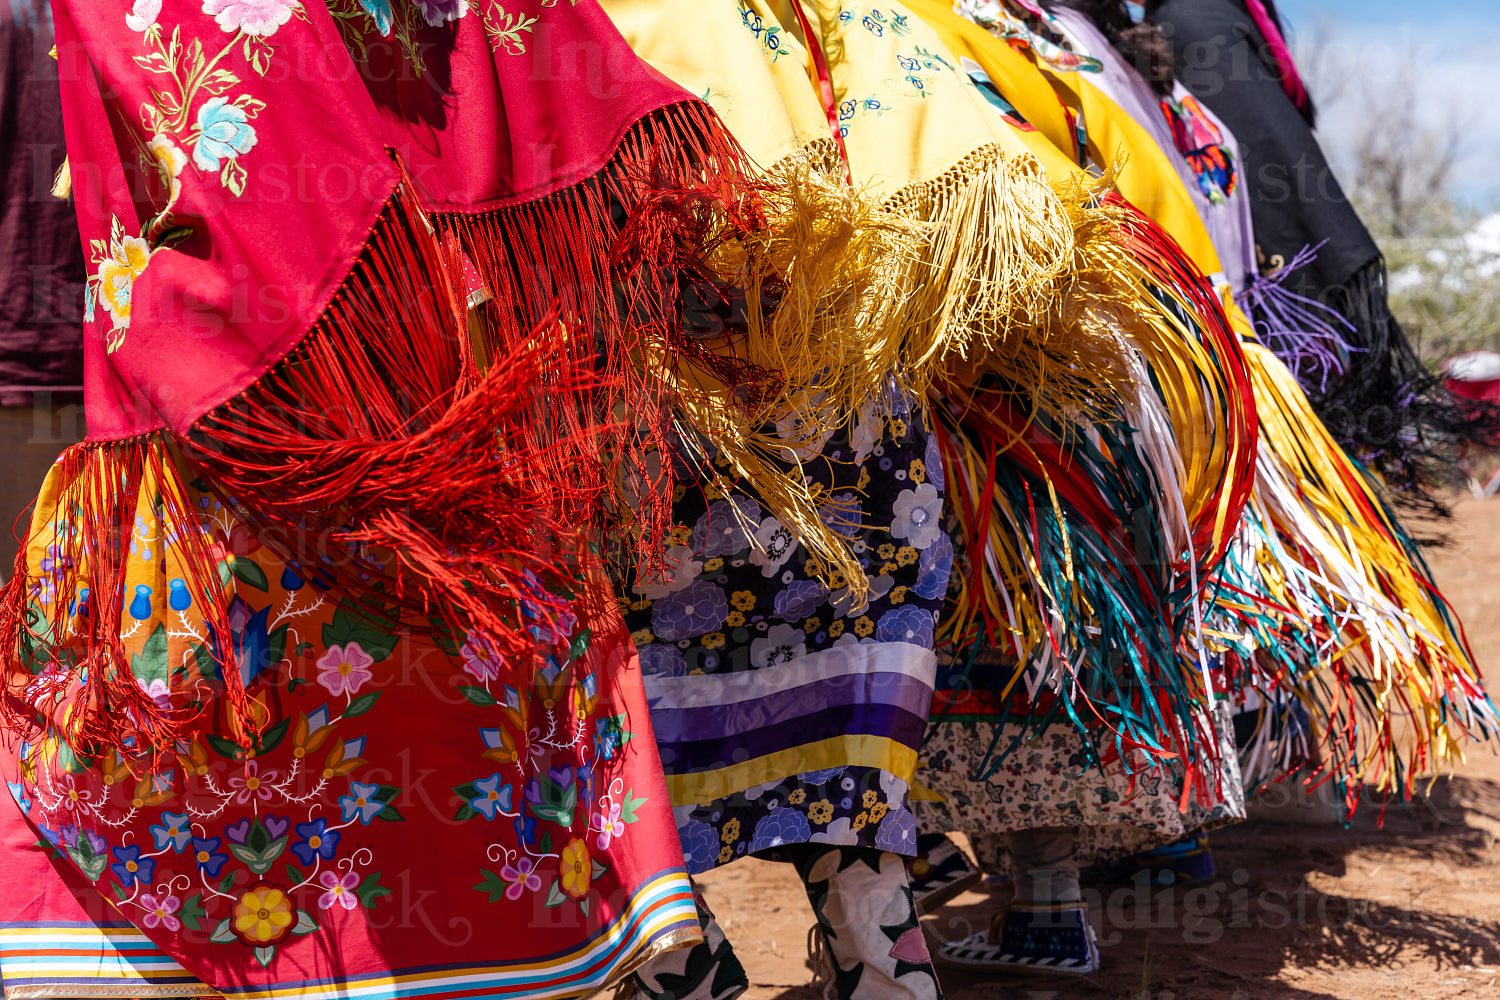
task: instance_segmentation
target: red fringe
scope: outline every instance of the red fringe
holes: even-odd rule
[[[0,594],[0,639],[7,647],[6,699],[0,707],[0,723],[27,732],[39,718],[49,719],[67,734],[74,753],[87,758],[118,748],[129,759],[145,755],[154,760],[169,752],[177,735],[190,729],[202,716],[202,704],[217,696],[241,715],[250,710],[237,662],[222,665],[220,682],[197,694],[201,706],[163,711],[137,683],[122,637],[127,604],[126,576],[135,521],[142,496],[149,488],[160,510],[160,519],[178,538],[173,557],[181,563],[188,591],[210,630],[225,637],[231,634],[225,615],[229,602],[218,571],[218,557],[188,502],[189,492],[169,447],[159,434],[123,442],[74,445],[63,454],[55,471],[57,517],[71,520],[48,554],[51,569],[31,564],[26,539],[18,554],[11,579]],[[87,677],[77,698],[67,695],[75,677]],[[50,596],[51,614],[36,610],[48,603]]]
[[[129,540],[143,480],[162,484],[163,520],[182,540],[183,575],[214,634],[230,636],[216,557],[184,503],[183,470],[199,472],[239,517],[314,586],[379,597],[366,612],[387,630],[480,632],[507,657],[512,682],[526,683],[538,648],[529,628],[554,628],[577,584],[570,556],[612,516],[634,509],[641,558],[660,550],[675,487],[670,389],[683,366],[734,391],[734,401],[753,410],[781,388],[779,377],[734,357],[751,303],[703,263],[718,241],[764,224],[752,166],[705,105],[690,101],[655,112],[631,127],[608,164],[596,176],[531,203],[480,213],[427,217],[408,178],[383,212],[344,285],[295,351],[254,384],[197,422],[185,440],[154,439],[73,449],[64,459],[62,505],[87,527],[68,542],[72,569],[59,581],[51,620],[29,609],[31,587],[41,576],[23,557],[0,605],[0,643],[28,637],[41,677],[11,676],[0,723],[30,728],[45,698],[87,670],[80,710],[59,723],[80,752],[164,753],[203,722],[204,708],[163,712],[134,681],[120,635]],[[220,662],[223,691],[204,692],[203,702],[225,698],[237,731],[253,742],[256,728],[236,663]],[[72,625],[83,652],[49,641],[68,625],[58,611],[81,584],[92,588],[85,617]],[[236,657],[228,640],[219,643],[222,661]]]

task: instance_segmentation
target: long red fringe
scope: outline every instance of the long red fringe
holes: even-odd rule
[[[315,587],[379,595],[367,612],[386,628],[480,633],[524,679],[538,648],[529,628],[554,624],[572,584],[561,549],[574,549],[612,516],[633,512],[642,559],[661,547],[675,483],[669,389],[681,369],[731,390],[734,403],[752,410],[780,389],[779,377],[734,356],[750,303],[702,263],[716,241],[763,224],[751,165],[704,104],[688,101],[643,118],[627,133],[609,164],[595,176],[537,201],[482,213],[427,216],[408,178],[386,208],[342,288],[296,350],[255,383],[196,423],[185,439],[80,446],[65,456],[59,510],[75,511],[81,530],[66,540],[68,565],[50,616],[35,611],[29,590],[42,574],[22,553],[0,606],[0,641],[33,651],[9,681],[0,723],[29,728],[47,698],[87,670],[81,702],[61,725],[80,753],[162,754],[201,725],[207,705],[163,712],[134,681],[120,636],[129,539],[143,482],[157,485],[195,603],[216,635],[230,635],[216,556],[185,504],[182,476],[199,472],[243,520]],[[255,730],[231,642],[218,642],[223,698],[248,740]],[[79,618],[60,613],[82,585],[92,594]],[[55,641],[68,628],[76,641]]]

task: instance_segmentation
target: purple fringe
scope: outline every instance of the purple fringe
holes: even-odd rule
[[[1356,333],[1354,325],[1338,312],[1322,303],[1291,291],[1282,284],[1292,273],[1314,261],[1325,241],[1304,247],[1286,264],[1269,277],[1254,274],[1248,287],[1236,299],[1251,319],[1263,344],[1281,359],[1304,387],[1317,383],[1320,393],[1327,393],[1330,377],[1337,379],[1347,373],[1349,354],[1364,349],[1353,346],[1341,332]]]

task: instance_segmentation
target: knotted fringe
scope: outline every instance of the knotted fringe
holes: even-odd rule
[[[1122,211],[1098,203],[1103,184],[1096,188],[1072,181],[1050,183],[1039,163],[1030,156],[1007,156],[996,146],[979,147],[939,177],[906,186],[882,203],[883,210],[926,224],[926,239],[889,286],[890,307],[864,326],[870,350],[892,361],[908,389],[919,393],[948,379],[971,384],[985,373],[995,374],[1034,400],[1033,411],[1058,417],[1108,411],[1115,401],[1132,396],[1136,388],[1124,377],[1126,350],[1114,325],[1134,326],[1129,316],[1149,296],[1122,269]]]
[[[1462,740],[1486,737],[1500,728],[1460,627],[1431,578],[1417,545],[1397,522],[1384,491],[1343,452],[1318,420],[1289,370],[1264,347],[1246,344],[1262,421],[1252,535],[1225,582],[1231,587],[1222,608],[1234,626],[1225,632],[1257,637],[1242,659],[1246,669],[1236,683],[1276,705],[1302,707],[1313,730],[1308,744],[1321,774],[1339,782],[1351,811],[1363,786],[1409,796],[1420,773],[1463,760]],[[1295,767],[1305,761],[1295,748],[1280,748],[1266,755]],[[1287,742],[1303,739],[1296,726],[1277,731]]]
[[[1319,244],[1302,248],[1292,260],[1268,275],[1253,274],[1248,287],[1237,297],[1237,301],[1253,319],[1257,338],[1281,360],[1309,392],[1327,393],[1330,379],[1341,378],[1348,369],[1354,349],[1346,339],[1353,331],[1352,325],[1338,313],[1320,302],[1294,292],[1288,285],[1290,278],[1316,259]]]
[[[554,305],[565,320],[580,322],[591,335],[569,341],[570,356],[594,365],[611,389],[603,411],[629,414],[630,433],[617,439],[608,458],[611,507],[618,518],[632,520],[640,570],[657,570],[677,479],[672,456],[684,432],[707,438],[729,471],[714,472],[716,489],[733,493],[731,476],[748,478],[760,498],[829,570],[864,579],[841,537],[816,516],[817,503],[800,477],[773,465],[787,443],[759,433],[766,423],[801,423],[811,439],[821,421],[838,421],[884,391],[891,374],[884,357],[860,350],[853,332],[887,290],[874,281],[910,252],[914,230],[841,187],[819,153],[754,180],[757,172],[704,104],[688,102],[654,112],[627,132],[609,165],[593,177],[536,202],[484,213],[439,213],[433,220],[441,232],[454,235],[491,295],[524,324]]]
[[[909,232],[809,169],[783,171],[781,189],[748,179],[742,156],[705,107],[695,103],[665,109],[637,124],[600,174],[539,201],[484,213],[428,217],[410,180],[402,181],[337,295],[297,348],[257,382],[197,422],[185,438],[83,446],[69,453],[57,502],[76,522],[55,540],[70,575],[52,582],[58,596],[50,611],[31,602],[52,569],[20,560],[0,613],[0,639],[28,650],[28,675],[11,677],[10,690],[35,705],[86,670],[83,696],[61,728],[82,752],[163,753],[191,731],[209,700],[228,698],[231,731],[252,746],[256,731],[226,621],[222,566],[184,498],[184,480],[196,476],[315,587],[365,595],[364,610],[386,629],[477,635],[523,682],[536,651],[530,628],[548,628],[564,607],[566,551],[597,536],[613,517],[630,516],[643,559],[659,550],[675,484],[672,451],[682,433],[704,435],[831,569],[855,580],[853,555],[817,514],[818,500],[799,479],[768,464],[787,444],[759,438],[767,419],[818,414],[819,400],[764,363],[818,346],[868,311],[881,259],[905,254]],[[131,677],[121,638],[130,526],[142,492],[155,490],[167,530],[184,540],[181,572],[214,636],[219,678],[181,711],[162,711]],[[851,400],[885,393],[889,377],[849,350],[820,360]],[[63,611],[83,581],[95,595],[78,618]],[[34,710],[12,702],[7,721],[25,726]]]

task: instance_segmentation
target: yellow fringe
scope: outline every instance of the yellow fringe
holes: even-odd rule
[[[71,195],[71,171],[69,159],[65,156],[56,173],[50,193],[60,199],[68,199]]]
[[[1123,212],[1097,203],[1108,181],[1091,186],[1072,180],[1049,182],[1040,163],[1030,156],[1008,156],[996,145],[978,147],[941,176],[905,187],[882,203],[882,209],[927,224],[927,237],[891,285],[889,304],[871,338],[910,388],[920,393],[947,379],[970,385],[987,372],[997,375],[1034,400],[1034,412],[1075,417],[1103,412],[1137,392],[1125,368],[1126,347],[1119,334],[1135,325],[1128,318],[1145,303],[1146,291],[1130,272],[1120,235]]]

